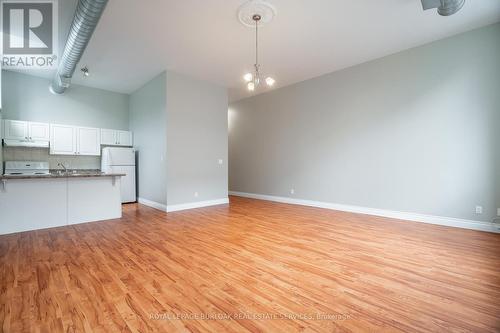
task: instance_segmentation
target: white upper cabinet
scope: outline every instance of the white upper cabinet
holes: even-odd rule
[[[132,146],[133,142],[132,133],[128,131],[117,131],[118,145],[125,146]]]
[[[100,129],[94,128],[79,127],[76,129],[77,133],[77,155],[82,155],[97,156],[101,155],[100,147],[101,141],[101,136]]]
[[[4,125],[4,139],[11,140],[28,140],[28,122],[23,121],[11,120],[5,120],[3,121]]]
[[[49,124],[43,123],[33,122],[29,122],[28,125],[28,135],[30,140],[35,141],[49,141],[50,139],[50,128]]]
[[[72,126],[62,125],[58,125],[50,124],[50,154],[55,155],[76,155],[77,150],[76,137],[76,128]]]
[[[35,122],[12,120],[4,120],[0,122],[0,129],[3,129],[3,138],[10,141],[20,141],[19,146],[27,146],[32,143],[46,142],[46,146],[50,141],[50,155],[78,155],[101,156],[101,145],[116,146],[133,146],[133,137],[132,132],[128,131],[108,129],[104,129],[66,125],[51,124]],[[12,143],[8,144],[15,146],[16,142]]]
[[[50,154],[55,155],[76,155],[99,156],[101,155],[100,146],[100,128],[77,127],[64,125],[50,125]]]
[[[22,121],[12,120],[4,120],[4,139],[9,140],[32,141],[50,141],[49,124],[43,123]]]
[[[101,144],[104,145],[115,145],[117,144],[117,140],[116,136],[117,132],[116,130],[108,129],[101,129]]]
[[[117,130],[107,129],[101,129],[101,145],[122,146],[133,146],[133,141],[132,132],[128,131]]]

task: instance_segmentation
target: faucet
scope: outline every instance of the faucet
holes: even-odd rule
[[[64,164],[62,163],[58,163],[58,166],[62,167],[64,171],[64,172],[68,172],[68,171]]]

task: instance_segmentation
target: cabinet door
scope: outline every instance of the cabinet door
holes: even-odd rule
[[[101,144],[104,145],[117,145],[117,131],[109,129],[101,129]]]
[[[77,130],[77,155],[82,155],[99,156],[101,155],[100,146],[101,141],[100,134],[100,129],[96,128],[78,127]]]
[[[119,145],[124,146],[132,146],[133,142],[132,137],[132,133],[128,131],[117,131],[118,143]]]
[[[16,140],[28,140],[28,123],[24,121],[10,120],[4,120],[4,137],[5,139]]]
[[[62,125],[50,125],[50,154],[55,155],[75,155],[77,146],[76,143],[76,128],[72,126]]]
[[[67,225],[67,179],[48,179],[8,180],[4,189],[0,191],[0,234],[5,234],[17,232],[55,227]]]
[[[28,125],[28,135],[30,140],[37,141],[48,141],[50,140],[49,129],[50,128],[49,124],[43,123],[29,122]]]

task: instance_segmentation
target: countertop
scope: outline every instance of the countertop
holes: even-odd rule
[[[80,172],[72,173],[74,172],[63,173],[59,173],[53,172],[53,173],[42,175],[0,175],[0,180],[5,180],[28,179],[46,179],[69,178],[79,178],[100,177],[119,177],[126,176],[126,174],[116,173],[89,172]]]

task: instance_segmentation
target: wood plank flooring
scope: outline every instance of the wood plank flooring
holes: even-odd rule
[[[230,205],[220,206],[167,214],[141,205],[126,205],[122,219],[4,236],[0,236],[0,328],[2,332],[333,332],[500,332],[500,235],[362,215],[232,197]]]

